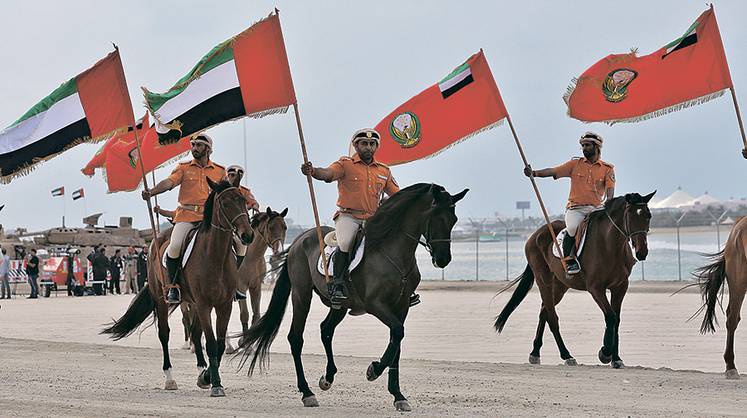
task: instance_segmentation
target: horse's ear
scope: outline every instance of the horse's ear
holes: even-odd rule
[[[255,229],[258,227],[259,223],[259,216],[255,215],[251,220],[250,225],[251,228]]]
[[[452,204],[455,204],[462,199],[463,199],[469,190],[468,188],[465,189],[456,195],[452,195],[451,198]]]
[[[210,178],[206,176],[206,179],[208,184],[211,189],[211,190],[215,191],[217,184],[218,183],[213,182]]]
[[[268,216],[272,214],[272,210],[270,206],[269,205],[266,209],[266,213]]]
[[[624,198],[627,204],[628,203],[634,203],[633,201],[634,195],[629,193],[625,195]]]
[[[285,217],[286,216],[288,212],[288,208],[287,207],[282,211],[280,212],[280,216],[283,217]]]
[[[654,191],[647,195],[643,196],[643,201],[646,203],[648,203],[653,197],[656,194],[657,190],[654,190]]]

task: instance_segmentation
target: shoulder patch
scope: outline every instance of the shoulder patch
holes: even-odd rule
[[[581,160],[582,157],[572,157],[571,160]]]
[[[603,161],[602,160],[602,164],[610,168],[614,168],[614,165],[610,163]]]

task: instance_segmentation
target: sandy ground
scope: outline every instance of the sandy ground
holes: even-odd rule
[[[503,335],[496,335],[491,328],[492,319],[508,298],[507,294],[493,299],[499,284],[432,282],[423,284],[421,305],[412,310],[407,322],[401,365],[401,384],[413,407],[413,415],[510,416],[672,416],[744,415],[747,405],[744,395],[747,381],[726,381],[722,375],[725,332],[704,336],[697,333],[699,321],[685,322],[699,306],[699,295],[691,292],[669,296],[680,284],[635,284],[625,301],[621,328],[621,356],[629,367],[620,371],[599,365],[596,354],[601,344],[604,318],[587,293],[570,292],[559,307],[561,327],[568,348],[584,367],[562,367],[551,333],[546,332],[542,366],[525,365],[536,325],[539,297],[534,290],[512,316]],[[0,416],[69,415],[73,416],[172,415],[269,416],[301,415],[322,416],[396,416],[384,377],[370,384],[363,375],[370,360],[383,352],[389,333],[374,317],[348,317],[337,330],[334,344],[340,371],[333,387],[328,393],[316,390],[322,408],[304,409],[295,388],[295,377],[285,337],[290,318],[289,314],[274,346],[270,371],[250,378],[236,370],[236,363],[223,364],[223,380],[228,397],[214,400],[195,385],[196,372],[194,356],[183,349],[179,312],[172,316],[172,349],[175,377],[181,389],[173,393],[162,390],[161,351],[153,328],[116,343],[98,334],[102,324],[125,311],[131,295],[71,298],[62,295],[45,299],[3,301],[0,311],[0,383]],[[309,382],[315,384],[325,365],[317,327],[326,312],[319,302],[314,303],[305,336],[304,361]],[[738,368],[747,353],[738,333],[736,352]],[[238,306],[232,318],[231,330],[239,331]],[[269,299],[269,293],[263,293],[263,308]]]

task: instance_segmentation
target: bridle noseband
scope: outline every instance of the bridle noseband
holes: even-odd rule
[[[430,230],[430,222],[433,215],[431,214],[426,218],[425,231],[421,234],[425,239],[424,241],[418,237],[413,236],[408,233],[404,233],[407,237],[417,242],[418,244],[423,246],[429,253],[433,258],[433,251],[432,244],[438,242],[452,242],[451,238],[432,238]],[[450,207],[455,207],[455,204],[451,204]]]
[[[264,233],[258,228],[253,228],[256,235],[257,235],[266,243],[267,247],[273,250],[273,256],[275,253],[274,244],[278,242],[282,242],[284,240],[281,238],[276,238],[271,243]],[[270,221],[274,218],[268,215],[268,217],[265,228],[264,227],[269,236]]]
[[[623,223],[624,230],[617,225],[605,207],[604,211],[607,217],[610,221],[613,226],[625,237],[627,241],[631,240],[634,235],[641,234],[647,236],[649,232],[649,229],[642,230],[631,232],[626,232],[625,230],[630,231],[628,210],[629,206],[646,206],[648,203],[630,203],[626,202],[624,210]]]
[[[223,210],[223,206],[218,202],[222,194],[232,189],[239,189],[233,186],[222,191],[215,195],[213,199],[215,207],[217,205],[219,217],[219,225],[215,224],[211,218],[211,227],[212,227],[221,231],[233,233],[238,229],[234,226],[234,222],[239,218],[243,216],[248,216],[248,212],[243,211],[231,219],[230,220]],[[228,227],[221,225],[223,220],[228,220]]]

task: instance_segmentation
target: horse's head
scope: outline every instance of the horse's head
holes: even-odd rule
[[[458,219],[455,213],[455,204],[465,196],[469,189],[465,189],[456,195],[452,195],[442,188],[433,187],[431,190],[433,198],[431,207],[423,218],[425,221],[425,229],[423,235],[430,249],[433,265],[438,268],[444,268],[451,262],[451,232]]]
[[[274,256],[282,252],[285,240],[287,228],[284,218],[288,212],[287,207],[281,212],[275,212],[269,206],[265,212],[259,212],[252,217],[251,226],[255,232],[272,251]]]
[[[254,232],[251,227],[248,218],[245,199],[238,188],[232,186],[231,184],[224,180],[217,183],[208,178],[207,179],[208,184],[212,191],[205,208],[205,214],[206,218],[204,222],[209,222],[209,226],[226,231],[234,231],[243,243],[247,245],[251,243],[254,237]],[[211,219],[206,219],[209,215]]]
[[[625,232],[631,241],[635,252],[636,258],[641,261],[645,260],[648,254],[647,239],[650,223],[652,215],[648,207],[648,203],[657,191],[654,191],[644,197],[637,193],[625,194],[625,201],[624,226]]]

